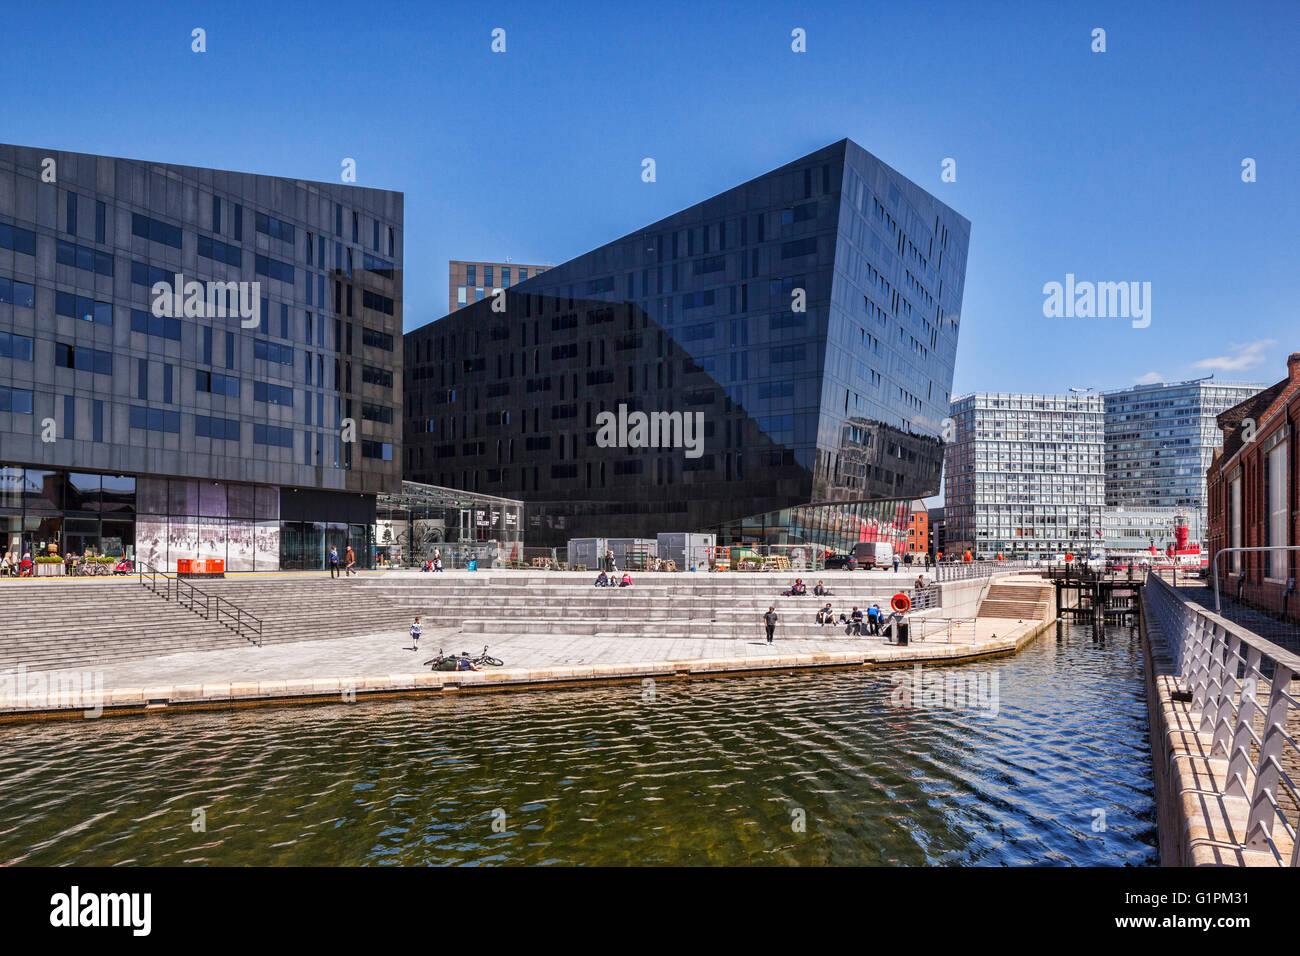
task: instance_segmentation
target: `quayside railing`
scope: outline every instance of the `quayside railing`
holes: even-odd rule
[[[991,577],[998,574],[1031,570],[1039,566],[1039,562],[1020,559],[1015,560],[988,560],[964,562],[941,562],[932,568],[936,580],[942,583],[947,582]]]
[[[1227,797],[1244,798],[1249,806],[1246,829],[1239,849],[1271,853],[1284,866],[1300,865],[1300,840],[1296,839],[1300,818],[1300,789],[1290,775],[1300,767],[1300,748],[1287,723],[1300,703],[1292,689],[1293,678],[1300,673],[1300,656],[1217,614],[1185,600],[1174,587],[1157,575],[1149,575],[1143,590],[1147,613],[1157,624],[1171,652],[1184,692],[1190,692],[1192,710],[1201,713],[1200,733],[1212,735],[1211,758],[1227,758],[1224,779],[1218,781]],[[1280,848],[1279,826],[1292,843],[1289,855]],[[1285,809],[1280,797],[1288,796]]]
[[[262,620],[219,595],[210,594],[173,574],[159,570],[143,562],[137,562],[137,570],[140,583],[157,595],[191,611],[203,618],[223,625],[260,647],[262,643]]]

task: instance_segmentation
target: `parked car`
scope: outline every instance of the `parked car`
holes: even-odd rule
[[[834,570],[838,569],[849,570],[855,570],[857,566],[857,559],[851,554],[839,554],[832,552],[828,552],[824,557],[824,567],[828,570]]]

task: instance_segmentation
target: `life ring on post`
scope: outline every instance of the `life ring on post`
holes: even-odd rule
[[[911,608],[912,604],[911,600],[906,593],[898,592],[891,598],[890,605],[891,609],[898,613],[905,613]]]

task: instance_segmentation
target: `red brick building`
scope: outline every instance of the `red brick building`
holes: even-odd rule
[[[1218,550],[1228,547],[1280,547],[1300,545],[1300,441],[1296,435],[1300,422],[1300,351],[1287,358],[1288,377],[1219,415],[1216,420],[1225,437],[1207,472],[1208,513],[1207,528],[1211,566]],[[1300,552],[1275,551],[1225,555],[1220,561],[1221,586],[1251,602],[1300,621],[1300,596],[1295,589]]]
[[[915,554],[927,553],[929,546],[929,514],[927,509],[914,509],[911,513],[909,525],[907,544],[907,553]]]

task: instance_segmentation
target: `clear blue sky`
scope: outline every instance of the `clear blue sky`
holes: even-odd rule
[[[847,135],[973,221],[955,393],[972,390],[1062,391],[1070,385],[1123,386],[1145,377],[1277,381],[1289,352],[1300,347],[1300,109],[1300,3],[944,3],[708,4],[190,3],[141,1],[127,4],[9,4],[0,34],[0,141],[337,182],[343,156],[358,160],[359,184],[405,191],[406,324],[411,329],[444,313],[449,257],[557,263]],[[1134,330],[1126,319],[1044,319],[1042,286],[1069,272],[1084,280],[1152,282],[1152,325]],[[189,51],[193,27],[206,29],[208,53]],[[489,51],[494,27],[506,28],[507,53]],[[1258,182],[1240,181],[1244,157],[1258,161]],[[640,161],[656,159],[658,182],[642,183]],[[957,182],[940,182],[940,162],[957,160]],[[1107,52],[1091,53],[1091,30],[1105,28]],[[795,26],[807,31],[807,53],[789,49]]]

